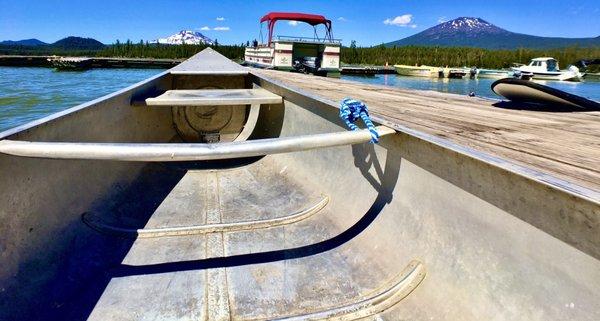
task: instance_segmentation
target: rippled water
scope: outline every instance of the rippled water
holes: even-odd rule
[[[0,67],[0,131],[5,130],[94,99],[126,87],[163,71],[158,69],[96,69],[78,72],[58,72],[48,68],[10,67]]]
[[[393,75],[357,76],[343,75],[342,79],[350,80],[372,84],[381,85],[385,85],[409,89],[428,90],[466,95],[473,91],[477,96],[496,99],[503,98],[495,94],[491,89],[491,84],[496,80],[492,79],[442,79]],[[593,100],[600,101],[600,82],[596,81],[578,82],[535,81],[538,83],[545,85]]]

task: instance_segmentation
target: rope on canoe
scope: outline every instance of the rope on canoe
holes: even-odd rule
[[[355,123],[358,118],[361,118],[367,127],[371,134],[372,138],[371,143],[379,143],[379,135],[374,126],[369,116],[367,106],[363,102],[349,98],[344,98],[340,105],[340,117],[350,129],[354,131],[360,129]]]

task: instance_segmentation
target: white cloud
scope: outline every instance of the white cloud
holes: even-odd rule
[[[392,25],[404,27],[408,27],[406,26],[412,27],[411,23],[413,19],[413,18],[412,14],[403,14],[405,15],[397,16],[393,19],[389,18],[383,21],[384,24],[388,25]]]
[[[446,16],[443,16],[438,18],[438,23],[443,23],[448,21]]]
[[[207,26],[202,26],[204,27],[199,28],[199,30],[204,31],[212,30],[211,29],[211,28]]]
[[[223,21],[226,19],[223,17],[217,17],[216,20],[219,21]]]
[[[297,21],[288,21],[288,24],[291,26],[296,26],[300,23]]]
[[[227,26],[223,27],[214,27],[213,30],[216,31],[229,31],[230,29],[230,27],[226,27]]]
[[[347,19],[345,19],[347,18],[340,16],[342,17],[338,17],[337,20],[340,21],[345,22],[349,20]]]

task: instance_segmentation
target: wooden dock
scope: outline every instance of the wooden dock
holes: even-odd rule
[[[162,59],[140,58],[126,58],[104,57],[89,57],[90,63],[86,68],[155,68],[166,69],[171,68],[179,64],[184,59]],[[56,58],[56,56],[28,56],[6,55],[0,55],[0,66],[20,66],[37,67],[53,67],[52,63],[48,59]],[[67,58],[82,58],[80,57],[64,57]]]
[[[378,86],[343,80],[288,73],[269,70],[252,69],[251,72],[326,99],[337,102],[349,96],[364,101],[372,114],[413,129],[447,139],[458,144],[496,156],[596,191],[600,191],[600,111],[572,112],[563,112],[530,110],[525,106],[465,96],[428,91],[417,91],[384,86]]]

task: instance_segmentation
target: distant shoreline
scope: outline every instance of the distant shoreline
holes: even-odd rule
[[[89,68],[140,68],[149,69],[156,68],[167,69],[175,66],[186,59],[143,58],[109,57],[86,57],[90,59]],[[53,68],[53,63],[47,59],[57,56],[47,55],[0,55],[0,66],[9,67],[46,67]]]

